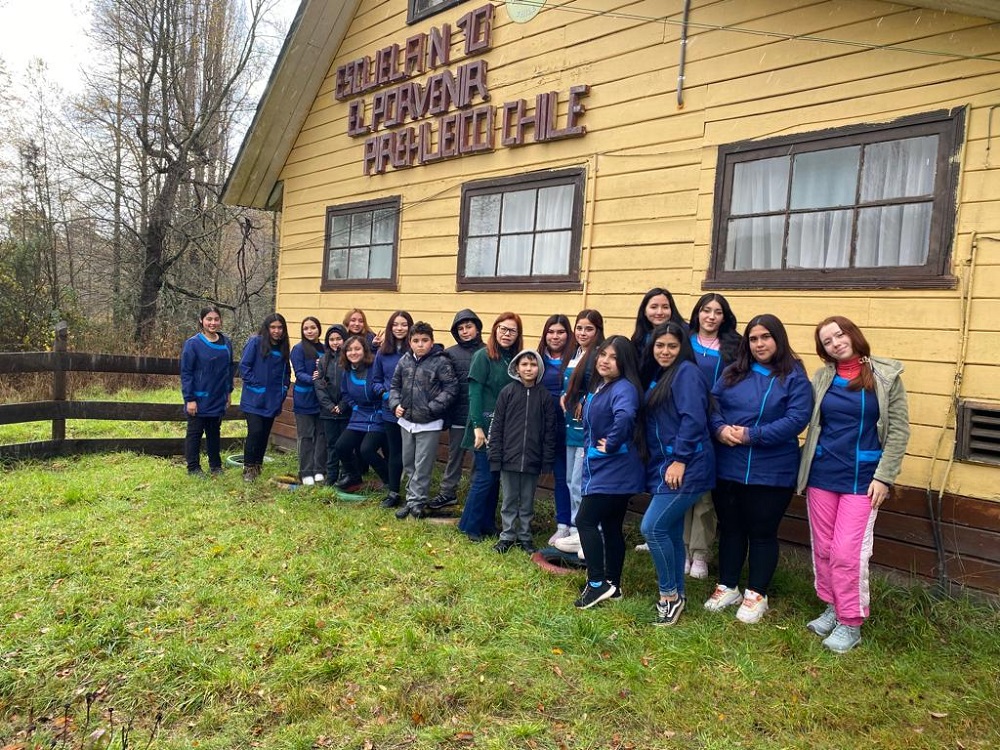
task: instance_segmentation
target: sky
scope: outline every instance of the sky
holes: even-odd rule
[[[86,31],[89,21],[89,0],[0,0],[0,55],[8,72],[15,81],[21,78],[32,58],[40,58],[46,63],[50,80],[57,83],[68,93],[78,91],[81,85],[80,64],[88,59],[88,42]],[[274,21],[284,33],[299,5],[299,0],[275,0]],[[280,49],[280,42],[274,46]]]

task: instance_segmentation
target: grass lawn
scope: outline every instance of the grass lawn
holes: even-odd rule
[[[674,628],[652,627],[655,576],[648,555],[628,553],[623,600],[580,613],[571,606],[584,576],[552,576],[529,563],[522,552],[498,556],[488,545],[471,545],[447,525],[395,519],[374,502],[339,503],[324,489],[284,491],[266,481],[246,486],[235,470],[216,480],[188,479],[180,461],[109,454],[24,465],[7,470],[0,479],[0,591],[0,746],[147,748],[615,748],[995,748],[1000,746],[1000,619],[995,609],[874,581],[872,619],[859,649],[841,657],[826,651],[803,624],[819,612],[808,570],[798,558],[783,560],[774,584],[771,612],[755,627],[701,609],[712,582],[689,582],[689,608]],[[271,475],[294,468],[293,457],[283,456],[265,470]],[[547,536],[550,505],[540,504],[538,541]]]

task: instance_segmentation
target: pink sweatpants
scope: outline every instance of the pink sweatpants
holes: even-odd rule
[[[834,606],[839,623],[859,627],[868,616],[870,596],[868,562],[872,554],[873,530],[878,510],[872,508],[870,498],[866,495],[842,494],[810,487],[806,493],[812,545],[812,554],[816,591],[820,599]]]

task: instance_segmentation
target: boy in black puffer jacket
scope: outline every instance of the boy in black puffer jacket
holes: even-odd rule
[[[529,554],[535,551],[530,530],[534,512],[534,495],[540,474],[551,472],[555,456],[557,417],[555,406],[549,392],[540,382],[545,369],[542,357],[535,350],[525,349],[513,358],[508,371],[510,376],[518,380],[503,387],[497,399],[488,437],[488,450],[491,469],[500,471],[503,501],[501,506],[502,532],[494,550],[505,553],[517,544]]]
[[[431,478],[440,432],[444,427],[444,419],[458,393],[458,381],[452,361],[445,354],[442,346],[433,342],[433,329],[428,323],[421,321],[413,324],[409,334],[410,351],[401,358],[392,376],[388,405],[397,418],[401,430],[403,469],[408,478],[406,492],[406,504],[396,512],[396,517],[401,520],[412,514],[416,519],[425,516]]]

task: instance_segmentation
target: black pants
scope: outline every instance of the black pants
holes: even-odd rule
[[[336,449],[337,442],[347,427],[347,420],[321,419],[321,423],[325,431],[326,439],[326,483],[331,484],[339,479],[341,466],[344,466],[345,474],[350,474],[354,471],[353,464],[343,465]]]
[[[206,448],[210,470],[221,468],[220,443],[221,416],[214,417],[192,416],[187,417],[187,427],[184,446],[187,469],[193,471],[200,469],[200,461],[201,439],[203,432],[205,436]]]
[[[762,485],[748,485],[720,479],[712,496],[718,520],[719,554],[719,583],[731,588],[738,585],[744,561],[748,562],[748,578],[747,587],[762,595],[766,595],[778,563],[779,549],[777,534],[779,525],[793,494],[793,488]]]
[[[593,494],[583,496],[576,518],[576,526],[579,532],[581,545],[586,559],[589,581],[608,581],[616,586],[620,587],[625,555],[625,542],[623,528],[623,523],[631,494]]]
[[[402,450],[401,429],[398,424],[383,420],[385,430],[387,453],[387,464],[388,478],[387,487],[389,491],[399,493],[403,468]]]
[[[346,429],[337,441],[337,453],[344,465],[352,466],[352,457],[355,453],[359,453],[365,463],[373,468],[383,483],[388,484],[388,469],[387,462],[383,455],[385,451],[385,434],[381,432],[363,432]]]
[[[244,449],[244,466],[262,464],[264,455],[266,451],[270,433],[275,417],[265,417],[255,414],[245,413],[247,425],[247,436]]]

